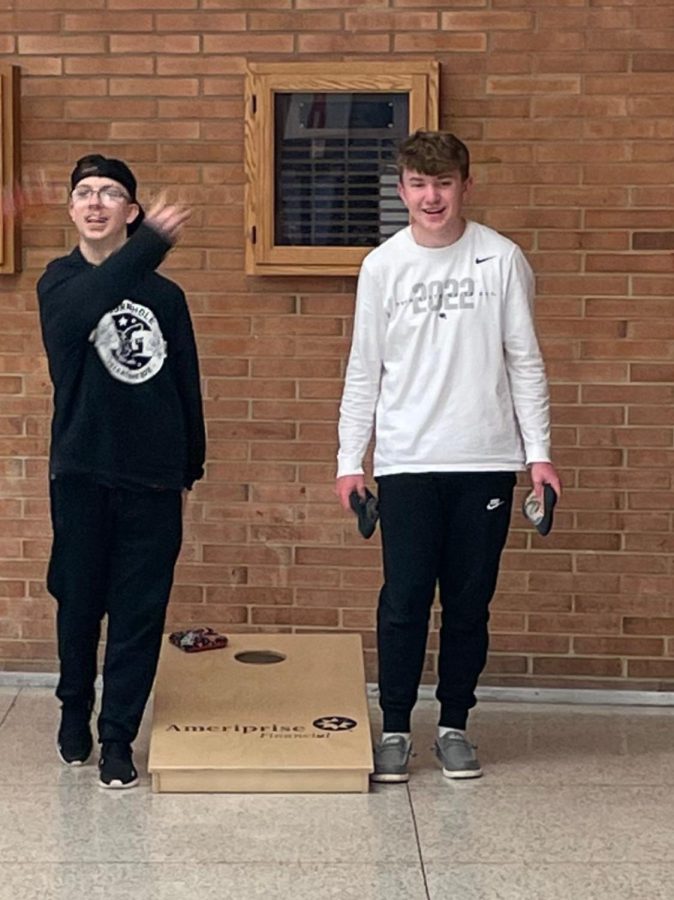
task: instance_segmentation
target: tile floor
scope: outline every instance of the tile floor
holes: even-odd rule
[[[0,899],[7,900],[246,900],[253,898],[292,900],[572,900],[670,900],[674,897],[674,711],[664,708],[583,706],[482,702],[472,718],[472,736],[479,744],[484,778],[459,784],[444,780],[431,752],[435,718],[435,703],[421,701],[414,715],[415,754],[410,785],[378,786],[368,795],[152,795],[146,776],[135,791],[112,793],[97,788],[95,765],[72,770],[60,764],[53,749],[58,709],[50,688],[0,687]],[[146,722],[135,749],[138,764],[146,764],[148,732]]]

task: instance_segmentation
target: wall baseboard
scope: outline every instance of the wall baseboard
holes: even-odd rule
[[[664,707],[674,706],[674,693],[670,692],[560,688],[540,688],[487,686],[478,688],[475,693],[479,701],[500,702],[587,705],[644,706]],[[431,685],[421,685],[418,696],[420,700],[435,700],[435,688]],[[377,685],[368,685],[368,693],[376,697],[378,693]]]
[[[476,692],[478,700],[492,702],[537,703],[583,705],[602,705],[668,707],[674,706],[674,692],[553,688],[503,687],[490,686],[478,688]],[[55,688],[58,680],[58,674],[41,672],[29,673],[0,671],[0,687],[36,687]],[[433,685],[422,685],[419,690],[419,700],[435,700]],[[368,698],[377,699],[379,689],[373,684],[367,684]],[[101,688],[100,675],[96,683],[97,689]]]

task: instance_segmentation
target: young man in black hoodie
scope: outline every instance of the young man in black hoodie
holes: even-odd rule
[[[79,235],[79,245],[69,255],[52,261],[38,283],[40,318],[54,392],[50,463],[50,500],[54,536],[47,586],[58,602],[57,625],[60,677],[56,693],[63,706],[57,746],[63,763],[82,766],[90,756],[93,744],[90,727],[102,617],[108,615],[101,710],[98,720],[100,785],[109,788],[128,788],[139,782],[131,750],[153,682],[175,566],[182,540],[182,493],[204,474],[205,436],[197,354],[190,316],[182,289],[154,271],[179,238],[190,211],[159,198],[145,216],[136,198],[136,180],[125,162],[92,154],[79,160],[72,173],[69,213]]]

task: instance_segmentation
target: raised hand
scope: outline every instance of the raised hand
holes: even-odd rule
[[[175,244],[180,238],[185,224],[191,215],[191,209],[181,204],[173,204],[168,202],[166,190],[162,190],[154,200],[151,207],[145,217],[144,223],[161,233],[171,244]]]

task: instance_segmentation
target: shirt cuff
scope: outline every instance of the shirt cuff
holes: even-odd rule
[[[351,457],[339,458],[338,456],[337,478],[349,475],[364,475],[364,470],[360,460]]]
[[[526,463],[529,467],[532,463],[545,462],[550,463],[551,461],[549,444],[545,443],[529,444],[525,447]]]

